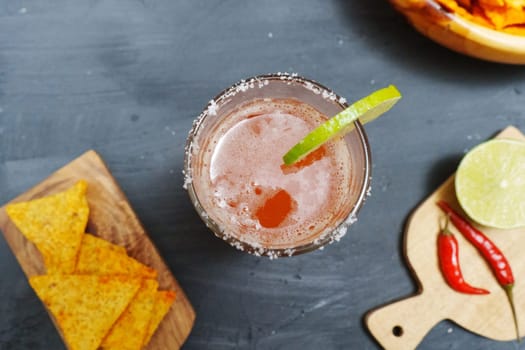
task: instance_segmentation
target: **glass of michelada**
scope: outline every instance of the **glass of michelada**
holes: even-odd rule
[[[185,180],[184,185],[197,212],[213,233],[237,249],[259,256],[274,258],[299,254],[323,248],[326,244],[341,240],[350,225],[357,220],[357,214],[369,193],[371,177],[371,153],[366,134],[358,118],[346,123],[352,125],[325,142],[315,135],[311,137],[317,146],[288,162],[283,161],[283,156],[313,130],[349,107],[345,99],[317,82],[293,74],[277,73],[245,79],[224,90],[210,102],[194,123],[187,140],[184,166]]]

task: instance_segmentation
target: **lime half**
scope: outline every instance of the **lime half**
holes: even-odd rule
[[[484,226],[507,229],[525,226],[525,142],[516,140],[504,139],[495,139],[481,144],[467,153],[461,162],[456,173],[455,184],[457,198],[461,206],[470,218]]]
[[[388,87],[378,90],[354,103],[350,106],[325,122],[311,132],[295,145],[283,156],[284,165],[290,165],[300,160],[310,153],[314,151],[328,141],[340,135],[351,131],[354,127],[354,121],[359,120],[363,124],[373,120],[387,111],[401,98],[401,94],[395,86],[391,85]]]

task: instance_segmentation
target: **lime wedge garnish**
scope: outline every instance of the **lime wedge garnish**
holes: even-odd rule
[[[469,217],[480,224],[486,226],[507,229],[525,226],[525,142],[516,140],[504,139],[495,139],[481,144],[474,148],[464,156],[457,170],[455,181],[456,196],[461,206]]]
[[[401,94],[395,86],[391,85],[388,87],[378,90],[354,103],[316,128],[295,145],[283,156],[284,165],[290,165],[298,161],[321,146],[328,141],[340,135],[350,131],[355,127],[354,122],[359,119],[362,124],[372,121],[387,111],[401,98]]]

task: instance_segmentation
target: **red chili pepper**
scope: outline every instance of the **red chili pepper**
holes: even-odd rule
[[[520,341],[518,322],[513,297],[514,278],[511,267],[506,258],[501,251],[490,239],[477,229],[450,207],[450,205],[444,201],[439,201],[437,204],[449,217],[452,222],[458,229],[466,239],[474,245],[487,262],[496,278],[505,291],[507,295],[512,311],[518,341]]]
[[[440,234],[438,236],[438,256],[441,270],[445,279],[451,288],[459,292],[469,294],[489,294],[489,291],[479,288],[473,287],[464,280],[461,270],[459,260],[459,248],[458,243],[454,235],[448,229],[448,219],[444,228],[440,230]]]

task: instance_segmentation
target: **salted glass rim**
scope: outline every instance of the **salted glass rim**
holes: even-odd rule
[[[224,102],[228,102],[228,98],[256,87],[262,88],[271,81],[275,81],[289,84],[296,83],[301,84],[306,90],[310,90],[314,94],[322,94],[323,99],[333,103],[343,110],[349,106],[345,99],[317,81],[293,74],[279,72],[254,76],[239,81],[222,91],[213,98],[194,121],[186,140],[183,172],[184,176],[184,187],[187,191],[191,201],[197,212],[208,228],[217,236],[239,250],[258,256],[265,256],[273,258],[303,254],[323,247],[327,244],[338,241],[345,235],[347,228],[357,220],[357,214],[361,208],[370,192],[371,176],[371,150],[365,130],[359,120],[354,122],[363,159],[361,188],[355,202],[347,217],[340,222],[333,230],[317,239],[302,245],[291,248],[265,248],[248,243],[224,232],[216,222],[207,213],[199,199],[193,184],[192,173],[192,164],[193,142],[197,136],[202,125],[208,116],[215,116],[216,109]]]

